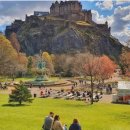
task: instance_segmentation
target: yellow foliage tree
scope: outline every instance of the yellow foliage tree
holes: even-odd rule
[[[27,64],[28,60],[26,54],[22,53],[18,53],[18,58],[17,56],[18,61],[17,59],[18,63],[18,66],[17,67],[19,72],[21,72],[21,74],[26,72],[27,70]]]
[[[13,34],[12,32],[9,38],[10,42],[11,42],[13,47],[14,47],[14,50],[15,48],[18,53],[20,50],[20,45],[18,41],[16,33],[13,32]]]
[[[46,62],[46,66],[49,70],[49,71],[51,74],[54,73],[54,68],[52,60],[51,55],[50,56],[48,52],[43,52],[42,55],[43,60]]]
[[[12,74],[14,71],[16,67],[15,67],[17,59],[17,53],[15,49],[14,49],[9,41],[10,40],[7,40],[5,36],[1,35],[0,36],[0,75]]]

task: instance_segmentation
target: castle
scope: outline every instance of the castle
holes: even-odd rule
[[[50,16],[60,17],[68,20],[79,21],[81,20],[82,21],[90,22],[91,24],[92,20],[92,15],[91,10],[82,10],[82,6],[80,2],[76,1],[64,1],[66,2],[61,1],[60,3],[57,1],[51,5],[50,10]]]
[[[50,8],[50,12],[34,11],[34,14],[30,16],[28,16],[26,15],[25,21],[19,20],[15,20],[10,26],[6,26],[6,28],[5,32],[6,36],[8,36],[10,32],[17,32],[20,27],[25,23],[27,22],[31,22],[32,27],[36,27],[38,21],[42,19],[42,20],[49,19],[49,17],[54,17],[54,19],[52,21],[53,24],[60,24],[60,23],[64,24],[64,20],[68,20],[70,24],[70,26],[73,22],[75,25],[76,21],[84,21],[88,23],[90,23],[91,26],[90,27],[95,29],[96,28],[100,30],[100,31],[105,33],[106,34],[110,35],[111,29],[112,28],[108,27],[108,22],[105,22],[105,24],[99,24],[95,23],[92,19],[92,15],[91,10],[83,10],[82,7],[81,3],[78,1],[64,1],[59,2],[57,0],[54,4],[53,2]],[[82,26],[83,30],[84,29],[90,26]],[[59,20],[59,18],[62,19],[62,20]],[[49,25],[49,22],[48,23]]]

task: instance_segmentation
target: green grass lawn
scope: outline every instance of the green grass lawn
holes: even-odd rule
[[[34,78],[29,78],[26,77],[22,78],[15,78],[16,83],[17,82],[22,81],[24,82],[27,81],[34,80]],[[13,80],[10,78],[4,77],[0,77],[0,82],[8,82]]]
[[[0,130],[41,130],[41,128],[43,121],[44,117],[52,110],[55,114],[59,114],[61,118],[61,122],[64,124],[70,125],[73,119],[74,118],[78,118],[83,130],[130,130],[130,106],[128,105],[110,104],[106,104],[96,103],[93,105],[87,105],[86,103],[79,101],[73,101],[61,99],[49,99],[37,98],[32,102],[34,103],[24,106],[9,106],[7,105],[8,101],[8,95],[2,94],[0,94]]]

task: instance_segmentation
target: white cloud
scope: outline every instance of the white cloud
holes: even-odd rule
[[[113,32],[112,35],[119,39],[119,40],[122,44],[126,45],[128,40],[130,39],[130,31],[127,29],[125,29],[121,32]]]
[[[10,1],[12,2],[6,1],[8,2],[1,2],[0,5],[3,6],[3,9],[0,9],[0,15],[9,16],[20,16],[20,17],[24,15],[29,13],[29,14],[36,10],[45,11],[49,11],[49,9],[51,5],[52,2],[44,1],[20,1],[18,2],[14,1]]]
[[[98,11],[94,10],[92,10],[92,17],[93,21],[94,21],[99,24],[103,24],[107,21],[108,21],[108,25],[111,26],[113,22],[113,16],[109,16],[105,17],[103,15],[99,15]]]
[[[46,1],[47,2],[39,1],[41,2],[32,1],[34,2],[24,1],[13,1],[9,2],[11,1],[4,2],[0,1],[0,31],[2,27],[2,31],[4,27],[5,29],[5,25],[9,25],[10,24],[16,19],[20,19],[24,20],[25,18],[26,13],[28,15],[32,15],[34,11],[49,11],[49,8],[52,2]]]
[[[127,18],[129,18],[130,6],[124,7],[118,6],[120,7],[118,7],[114,10],[113,19],[114,17],[114,22],[112,24],[112,31],[115,32],[121,32],[129,28],[126,27],[130,25],[130,20]]]
[[[130,20],[130,11],[129,14],[122,18],[122,19],[126,21]]]
[[[113,4],[112,0],[109,1],[105,0],[102,5],[104,8],[105,9],[112,9],[113,8]]]
[[[122,5],[123,4],[128,3],[128,0],[116,0],[116,5]]]
[[[110,16],[104,17],[103,15],[99,15],[99,13],[97,11],[93,10],[92,11],[93,17],[92,17],[95,22],[98,23],[105,23],[105,21],[108,21],[108,23],[111,28],[111,34],[120,40],[121,43],[126,44],[126,43],[130,38],[130,6],[124,7],[118,6],[120,7],[117,7],[114,11],[114,13]]]
[[[111,10],[113,7],[113,1],[111,0],[105,0],[103,1],[98,1],[96,4],[96,6],[104,10]]]
[[[14,21],[14,18],[7,16],[0,16],[0,25],[7,25]]]

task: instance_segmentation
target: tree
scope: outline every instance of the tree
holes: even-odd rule
[[[60,73],[64,71],[65,63],[66,63],[65,60],[66,62],[66,57],[68,57],[64,54],[60,55],[55,55],[55,58],[53,60],[55,72],[59,74]]]
[[[18,61],[17,69],[19,76],[22,76],[24,72],[25,74],[27,71],[27,66],[28,60],[26,56],[26,54],[22,53],[18,53],[17,61]]]
[[[115,70],[116,66],[112,60],[106,56],[102,56],[98,57],[94,55],[90,54],[87,54],[85,60],[85,65],[83,67],[84,72],[85,76],[89,76],[90,78],[91,94],[91,104],[93,104],[93,93],[94,87],[93,89],[94,83],[95,81],[102,80],[104,82],[105,79],[109,79],[111,77]]]
[[[54,56],[53,60],[55,71],[56,73],[61,75],[62,76],[72,76],[73,61],[73,57],[72,57],[69,55],[62,54],[60,55],[55,55],[55,58]]]
[[[98,76],[99,80],[103,81],[101,82],[104,83],[104,80],[109,79],[113,74],[116,68],[116,64],[108,57],[104,55],[105,56],[101,56],[99,59],[99,71]]]
[[[90,96],[91,100],[91,104],[93,104],[93,97],[94,85],[94,81],[95,81],[97,76],[99,72],[99,57],[97,57],[91,54],[87,54],[86,56],[85,63],[83,67],[85,76],[89,76],[90,78],[91,93],[91,98]]]
[[[32,74],[33,62],[33,60],[31,56],[28,57],[27,70],[27,72],[30,76]]]
[[[46,62],[46,66],[51,74],[55,73],[54,72],[54,68],[52,59],[51,54],[50,56],[48,52],[43,52],[42,55],[43,60]]]
[[[12,32],[9,38],[9,40],[10,40],[12,45],[14,48],[14,50],[15,48],[18,53],[20,50],[20,45],[18,41],[16,33],[13,32],[13,34]]]
[[[73,67],[72,69],[73,75],[82,76],[84,73],[83,66],[84,66],[87,54],[85,53],[83,54],[76,54],[73,58],[73,63],[72,61]]]
[[[73,64],[74,60],[73,62],[74,58],[70,56],[67,56],[64,62],[63,61],[64,65],[63,69],[64,71],[64,76],[70,77],[73,76]]]
[[[80,53],[81,54],[77,54],[71,55],[73,54],[69,55],[70,54],[66,55],[65,54],[59,55],[57,55],[53,56],[53,60],[55,71],[55,72],[59,74],[62,73],[64,77],[65,76],[80,76],[84,74],[83,66],[85,63],[85,59],[87,54],[85,52],[84,54]]]
[[[31,103],[32,101],[31,97],[33,96],[31,94],[27,87],[21,84],[21,85],[16,86],[14,90],[12,90],[12,92],[9,96],[9,102],[17,102],[21,105],[23,102],[27,102]]]
[[[127,48],[123,48],[122,51],[122,53],[120,57],[120,65],[122,72],[122,74],[126,74],[129,70],[130,72],[130,50]]]
[[[14,49],[9,41],[10,40],[8,40],[4,37],[6,36],[0,35],[0,75],[8,75],[14,73],[17,63],[17,53],[15,49]]]

